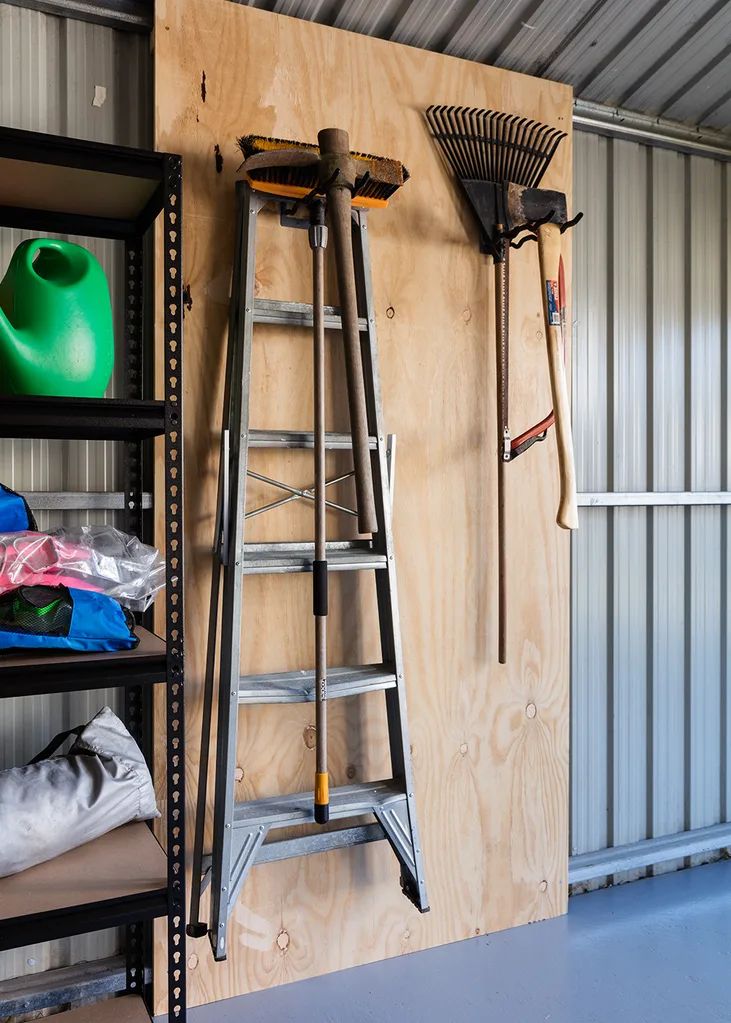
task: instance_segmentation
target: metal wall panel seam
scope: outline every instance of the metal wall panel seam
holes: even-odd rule
[[[720,284],[720,455],[721,487],[728,491],[729,487],[728,462],[729,449],[728,382],[729,305],[728,300],[729,253],[728,248],[728,168],[723,164],[720,169],[720,219],[719,242]],[[727,508],[720,513],[720,631],[720,760],[719,767],[720,779],[719,820],[726,821],[728,814],[728,743],[729,739],[728,716],[729,711],[728,690],[728,606],[729,602],[728,585],[728,534],[729,514]]]
[[[653,149],[654,198],[652,208],[654,268],[653,296],[654,316],[652,394],[653,448],[653,485],[656,490],[683,485],[683,442],[685,426],[682,397],[684,393],[685,338],[682,329],[685,305],[684,268],[686,249],[683,220],[678,218],[678,209],[683,209],[684,179],[683,158],[667,150]],[[683,547],[683,511],[676,507],[657,507],[652,513],[654,522],[652,580],[654,608],[652,652],[654,683],[652,726],[654,752],[652,766],[653,810],[649,835],[660,835],[683,830],[684,785],[683,762],[678,752],[683,750],[683,662],[684,650],[683,617],[684,561],[676,555]],[[676,869],[680,864],[676,861],[659,869]],[[666,501],[664,493],[653,496]]]
[[[691,211],[689,248],[691,273],[690,295],[691,315],[690,361],[691,375],[691,482],[693,488],[720,489],[721,477],[720,448],[721,418],[720,395],[720,234],[719,213],[721,202],[720,164],[695,157],[690,159],[690,207]],[[691,543],[691,575],[689,579],[691,596],[691,718],[690,727],[691,755],[689,827],[696,828],[718,823],[720,819],[720,710],[721,706],[720,663],[721,635],[720,606],[720,508],[689,508]]]
[[[644,146],[645,166],[645,213],[647,226],[646,241],[646,277],[645,281],[646,313],[645,339],[646,355],[645,398],[646,418],[645,439],[646,489],[655,489],[654,423],[655,311],[655,266],[656,262],[654,204],[654,149]],[[648,509],[645,513],[645,669],[645,701],[646,705],[645,732],[645,838],[653,837],[655,805],[654,780],[655,734],[654,730],[655,704],[654,638],[655,634],[655,573],[654,569],[655,547],[654,512]]]

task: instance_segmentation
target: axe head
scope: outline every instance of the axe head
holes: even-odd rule
[[[491,255],[498,261],[502,260],[506,234],[541,223],[549,222],[564,225],[568,220],[566,197],[564,193],[552,190],[526,187],[507,182],[503,183],[466,179],[461,182],[481,227],[481,250]]]

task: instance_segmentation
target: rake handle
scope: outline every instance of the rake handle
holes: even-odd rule
[[[359,529],[361,533],[376,533],[378,529],[373,486],[361,345],[358,318],[352,235],[351,207],[352,203],[351,189],[355,180],[355,162],[349,153],[348,133],[337,129],[323,129],[318,136],[321,153],[320,181],[328,181],[336,169],[339,173],[327,192],[328,217],[334,240],[338,291],[341,309],[348,398],[352,438]]]
[[[503,259],[494,261],[495,285],[497,411],[497,450],[498,460],[497,469],[498,613],[498,662],[505,665],[507,656],[507,547],[505,493],[506,481],[504,450],[504,440],[508,424],[508,402],[509,301],[509,246],[505,245]]]
[[[560,340],[560,303],[558,285],[561,254],[561,240],[560,229],[557,224],[545,223],[538,228],[538,244],[544,318],[550,380],[554,411],[558,459],[560,495],[556,521],[560,527],[570,530],[578,528],[578,517],[575,470],[571,424],[571,416],[564,362]]]

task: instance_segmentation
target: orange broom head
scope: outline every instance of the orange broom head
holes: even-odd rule
[[[354,207],[381,208],[386,206],[390,198],[411,176],[405,166],[397,160],[352,151],[350,155],[356,162],[357,171],[353,201]],[[260,167],[246,171],[246,177],[253,188],[270,194],[298,199],[310,194],[318,185],[318,166],[314,163],[308,166],[288,166]],[[259,154],[270,153],[281,150],[299,150],[319,156],[320,152],[318,145],[248,134],[237,141],[245,159]]]

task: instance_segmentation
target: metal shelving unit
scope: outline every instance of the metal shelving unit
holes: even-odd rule
[[[152,684],[166,686],[166,851],[146,823],[130,824],[53,860],[0,880],[0,951],[110,927],[126,926],[124,997],[87,1006],[62,1017],[85,1023],[106,1020],[137,1022],[151,1017],[152,919],[167,916],[169,1019],[181,1023],[187,1018],[185,992],[183,626],[182,307],[182,184],[180,156],[0,128],[0,225],[48,233],[101,237],[125,242],[125,397],[110,399],[18,397],[0,399],[1,437],[121,441],[123,449],[125,529],[152,543],[153,440],[164,438],[164,545],[166,558],[165,641],[153,634],[149,615],[138,623],[139,646],[133,651],[98,654],[0,655],[0,698],[117,687],[125,688],[125,723],[152,763]],[[163,400],[153,398],[153,331],[145,315],[146,235],[161,214],[163,219],[164,271],[164,361]]]

